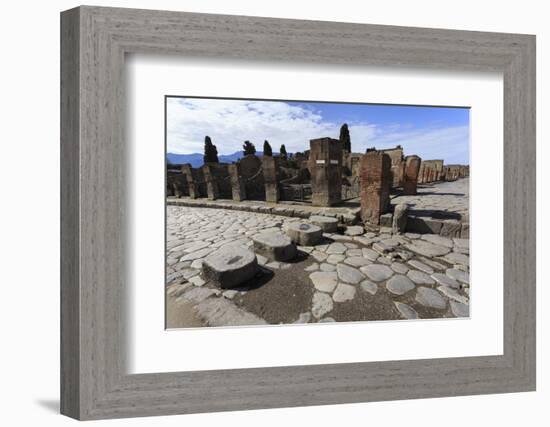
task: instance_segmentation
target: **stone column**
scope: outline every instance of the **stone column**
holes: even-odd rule
[[[240,174],[239,168],[237,163],[228,165],[228,170],[230,178],[232,198],[232,200],[237,201],[241,201],[246,199],[246,195],[245,184],[243,179]]]
[[[378,151],[369,151],[362,157],[361,166],[361,216],[363,221],[371,224],[380,225],[380,215],[388,211],[390,203],[390,189],[392,184],[391,161],[390,157],[385,153]]]
[[[266,202],[271,203],[278,203],[280,196],[279,191],[278,178],[279,172],[278,174],[279,166],[277,157],[267,156],[262,156],[262,170],[264,179],[265,191],[265,198]]]
[[[327,137],[310,140],[310,167],[312,190],[312,206],[331,206],[341,202],[342,184],[342,146],[341,141]]]
[[[403,179],[403,195],[415,195],[417,192],[417,185],[418,175],[420,168],[421,161],[420,157],[414,155],[405,157],[405,169]]]
[[[181,171],[185,178],[189,189],[189,197],[195,199],[201,196],[199,188],[199,184],[196,179],[196,173],[194,173],[193,169],[190,164],[183,164],[181,167]]]
[[[206,184],[207,192],[207,196],[209,200],[215,200],[219,198],[219,187],[217,182],[217,178],[214,170],[215,166],[209,164],[205,164],[202,168]]]

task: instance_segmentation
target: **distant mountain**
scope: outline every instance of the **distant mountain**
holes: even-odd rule
[[[182,164],[189,163],[193,167],[199,167],[203,165],[203,154],[197,153],[187,154],[183,154],[167,153],[167,158],[170,163],[175,164]],[[218,158],[221,163],[230,163],[235,162],[243,157],[243,151],[238,151],[228,155],[219,155]],[[263,152],[257,150],[256,155],[258,156],[262,156]],[[278,153],[274,153],[274,155],[278,155]]]

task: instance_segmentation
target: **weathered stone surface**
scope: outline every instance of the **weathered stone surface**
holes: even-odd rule
[[[444,256],[444,259],[453,264],[460,264],[464,265],[469,266],[469,256],[468,256],[464,254],[453,252],[451,252]]]
[[[379,257],[379,253],[369,248],[363,248],[362,251],[363,256],[371,261],[377,261],[375,260]]]
[[[400,313],[405,319],[417,319],[419,318],[418,314],[413,308],[406,304],[400,302],[394,301],[394,303],[397,309]]]
[[[336,271],[336,266],[333,264],[326,263],[322,263],[320,266],[320,270],[323,271],[328,272],[332,272]]]
[[[393,272],[388,266],[379,264],[372,264],[360,268],[360,271],[367,275],[367,277],[376,282],[384,281],[390,278],[393,274]]]
[[[422,305],[433,308],[440,309],[446,309],[446,301],[441,294],[437,291],[431,288],[422,287],[418,287],[416,297],[416,301]]]
[[[450,302],[451,311],[455,317],[469,317],[469,304],[465,304],[452,300]]]
[[[322,292],[326,292],[330,293],[333,292],[337,284],[337,272],[315,272],[311,273],[309,277],[313,284],[316,289]]]
[[[406,156],[404,161],[403,184],[403,195],[416,195],[417,191],[417,187],[418,177],[421,165],[421,158],[415,155]]]
[[[206,282],[198,275],[195,276],[189,279],[189,282],[198,287],[203,286]]]
[[[362,250],[357,248],[353,249],[348,249],[345,254],[346,254],[346,257],[363,257]]]
[[[453,240],[447,237],[445,237],[438,235],[428,234],[426,234],[421,237],[421,239],[430,242],[437,245],[444,246],[449,248],[453,248]]]
[[[316,261],[321,262],[325,261],[327,259],[328,255],[323,252],[316,250],[314,250],[311,254],[311,255]]]
[[[257,259],[254,253],[247,249],[237,246],[225,246],[212,253],[204,259],[202,266],[202,272],[205,280],[213,282],[223,288],[230,288],[235,287],[252,278],[256,273],[258,269]]]
[[[333,323],[337,321],[334,318],[330,317],[324,317],[317,322],[320,323]]]
[[[407,218],[408,206],[405,204],[399,204],[395,206],[393,215],[392,224],[392,233],[402,233],[405,231],[407,223]]]
[[[208,298],[199,303],[196,307],[197,316],[206,322],[207,326],[230,326],[253,325],[262,325],[267,323],[266,321],[251,313],[245,311],[239,308],[233,303],[226,299],[222,298]]]
[[[342,143],[338,140],[326,137],[310,140],[309,169],[311,175],[312,197],[312,206],[331,206],[341,201],[342,189]]]
[[[390,156],[381,151],[370,151],[363,155],[361,159],[360,173],[361,185],[361,217],[364,222],[380,225],[380,216],[388,210],[390,202],[390,189],[392,184],[391,163]]]
[[[322,317],[333,309],[333,300],[328,294],[320,292],[316,292],[313,296],[312,303],[312,309],[311,311],[314,317],[318,319]]]
[[[469,284],[469,275],[468,273],[457,269],[451,268],[446,270],[446,275],[453,279],[461,282],[467,284]]]
[[[321,228],[325,232],[336,232],[338,224],[338,219],[332,217],[317,215],[309,216],[309,220],[315,225]]]
[[[204,300],[215,294],[215,290],[204,287],[194,287],[184,293],[183,298],[193,303],[199,303]]]
[[[442,226],[440,231],[440,235],[452,238],[453,237],[460,237],[461,233],[462,223],[456,220],[445,220],[442,222]]]
[[[394,246],[385,244],[381,241],[377,242],[372,245],[372,248],[381,255],[383,255],[393,251],[394,250]]]
[[[386,284],[386,288],[392,293],[398,295],[402,295],[406,293],[415,288],[415,284],[406,276],[398,274],[392,277],[388,280]]]
[[[345,260],[345,255],[341,254],[330,254],[326,260],[327,263],[333,264],[337,264]]]
[[[452,250],[448,247],[434,244],[424,240],[418,239],[407,245],[404,246],[413,252],[417,253],[421,255],[429,257],[442,256],[447,254]]]
[[[409,271],[409,267],[406,266],[406,265],[399,262],[393,262],[390,267],[391,267],[394,272],[401,274],[405,274]]]
[[[415,270],[411,270],[407,272],[407,277],[408,277],[415,283],[421,285],[428,285],[435,284],[435,280],[431,278],[428,274]]]
[[[345,263],[350,265],[354,267],[359,267],[367,265],[372,263],[372,261],[368,260],[368,259],[361,256],[353,256],[351,257],[347,257],[344,261]]]
[[[240,291],[234,290],[227,290],[222,293],[222,296],[229,299],[233,299],[239,292]]]
[[[348,226],[345,231],[345,234],[349,236],[359,236],[363,234],[364,234],[365,231],[363,227],[361,226]]]
[[[372,295],[374,295],[376,294],[378,289],[378,285],[368,280],[363,280],[360,285],[362,289]]]
[[[285,235],[280,232],[263,232],[253,237],[253,242],[254,251],[272,260],[279,261],[287,261],[295,258],[297,254],[297,250],[296,246],[287,235]]]
[[[464,304],[467,304],[469,300],[468,298],[460,294],[456,289],[446,286],[439,286],[438,289],[441,293],[448,297],[448,298]]]
[[[454,288],[460,288],[460,284],[454,279],[450,277],[445,274],[439,273],[435,273],[431,275],[431,276],[435,281],[442,285],[445,285]]]
[[[344,264],[338,264],[337,269],[338,279],[344,282],[353,284],[357,284],[361,282],[365,277],[360,271],[354,268]]]
[[[317,263],[312,263],[312,264],[304,269],[305,271],[310,272],[319,270],[319,264]]]
[[[292,323],[298,324],[309,323],[311,319],[311,315],[312,316],[310,312],[304,312],[306,313],[301,313],[296,321],[295,321]]]
[[[327,249],[326,252],[328,255],[333,254],[344,254],[347,250],[348,249],[344,244],[339,242],[335,242],[335,243],[330,244]]]
[[[354,286],[349,285],[341,283],[339,283],[336,288],[332,296],[332,297],[335,302],[343,302],[351,300],[355,297],[356,290]]]
[[[205,248],[203,248],[198,250],[194,252],[189,253],[180,259],[180,261],[190,261],[205,257],[206,256],[210,253],[211,253],[213,249],[209,247]]]
[[[391,265],[393,261],[392,258],[386,257],[387,256],[382,256],[378,258],[377,261],[379,263],[390,266]]]
[[[297,244],[304,246],[313,246],[320,242],[323,233],[322,229],[318,226],[312,224],[302,223],[292,223],[286,228],[286,232],[292,241]]]

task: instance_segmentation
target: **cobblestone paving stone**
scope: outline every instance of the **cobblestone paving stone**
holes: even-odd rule
[[[252,238],[264,230],[283,231],[292,222],[310,223],[305,219],[251,212],[195,207],[167,206],[167,297],[176,301],[170,307],[178,307],[177,302],[193,307],[193,314],[203,326],[224,326],[271,323],[298,323],[455,317],[469,316],[469,243],[467,239],[451,239],[439,236],[408,233],[397,235],[369,232],[359,235],[355,229],[349,235],[326,233],[316,246],[298,246],[299,258],[285,262],[273,262],[257,254],[260,271],[255,279],[237,289],[221,290],[202,278],[201,267],[204,258],[218,248],[234,245],[253,250]],[[270,317],[265,317],[262,310],[279,304],[280,310]],[[185,325],[169,325],[169,327],[185,327]]]

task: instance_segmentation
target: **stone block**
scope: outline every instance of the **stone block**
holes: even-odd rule
[[[395,206],[393,215],[392,226],[392,231],[395,235],[395,233],[401,233],[405,232],[407,222],[408,206],[405,204],[400,204]]]
[[[390,190],[392,182],[391,167],[391,160],[388,155],[380,151],[369,151],[362,157],[361,164],[361,217],[363,221],[372,224],[379,225],[381,215],[388,211],[390,200]]]
[[[454,237],[461,237],[461,230],[462,224],[459,222],[455,220],[445,220],[442,222],[442,226],[439,234],[442,236],[451,238]]]
[[[338,222],[338,218],[317,215],[309,216],[309,220],[315,225],[321,228],[323,232],[327,232],[331,233],[337,231]]]
[[[209,255],[203,260],[202,267],[202,271],[203,277],[206,281],[210,281],[225,289],[237,287],[243,283],[253,278],[258,270],[256,255],[249,250],[238,246],[226,245]]]
[[[421,160],[419,156],[414,155],[405,157],[405,165],[403,177],[403,195],[415,195],[417,191],[418,174],[420,170]]]
[[[288,261],[294,259],[297,254],[297,250],[296,246],[287,235],[285,235],[280,232],[261,232],[252,238],[254,250],[257,254],[261,254],[271,260],[280,261]]]
[[[312,206],[331,206],[341,202],[342,182],[342,146],[341,141],[327,137],[310,140],[309,168],[311,176],[312,194]]]
[[[286,232],[287,234],[293,242],[301,246],[313,246],[319,243],[322,237],[323,230],[318,226],[312,224],[302,223],[293,223],[288,225]]]

